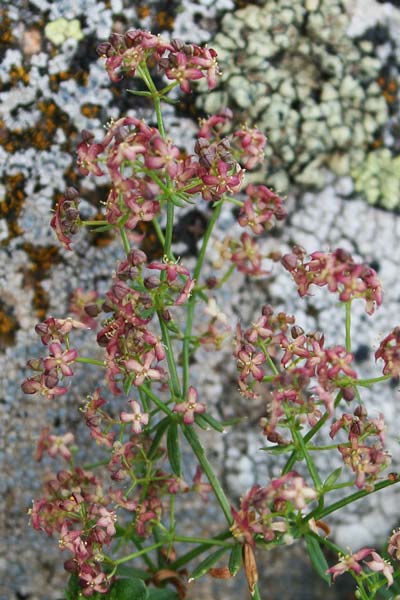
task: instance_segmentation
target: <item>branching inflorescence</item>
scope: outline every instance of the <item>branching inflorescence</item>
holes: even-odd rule
[[[67,463],[64,469],[47,478],[43,497],[35,501],[30,512],[33,528],[58,535],[60,549],[69,553],[64,567],[71,575],[66,597],[153,598],[155,586],[164,588],[166,599],[186,598],[188,583],[206,573],[223,578],[235,576],[243,563],[252,598],[260,598],[254,549],[270,548],[304,537],[314,567],[327,581],[348,570],[356,577],[359,598],[373,598],[382,585],[393,583],[393,566],[370,547],[348,555],[328,539],[329,529],[323,518],[357,499],[396,483],[396,474],[381,474],[391,460],[384,447],[384,418],[368,418],[358,389],[400,375],[400,335],[397,327],[383,340],[375,355],[384,361],[383,375],[369,380],[358,378],[351,351],[351,303],[362,298],[370,315],[381,303],[381,286],[374,269],[354,261],[346,251],[314,252],[310,257],[298,246],[280,259],[283,266],[290,273],[301,297],[307,295],[311,286],[326,286],[345,307],[345,345],[326,346],[323,332],[305,332],[295,321],[295,317],[266,306],[248,328],[237,325],[233,354],[237,362],[239,390],[251,402],[255,396],[265,397],[268,411],[260,424],[269,445],[262,450],[277,455],[289,454],[278,478],[249,489],[236,509],[229,501],[204,451],[196,428],[211,428],[220,433],[226,425],[209,415],[204,395],[190,381],[191,356],[200,345],[217,351],[230,335],[230,325],[209,291],[221,287],[235,269],[249,276],[265,275],[263,251],[256,238],[287,216],[282,199],[266,186],[248,184],[240,198],[233,198],[244,186],[245,172],[262,162],[266,139],[258,130],[243,127],[236,132],[228,109],[201,122],[192,156],[184,155],[165,134],[161,105],[175,86],[188,93],[194,80],[206,79],[209,90],[214,87],[218,70],[215,51],[176,40],[168,42],[145,31],[134,30],[122,35],[115,34],[98,48],[112,81],[137,75],[148,89],[132,93],[147,96],[154,104],[157,128],[131,116],[110,123],[103,139],[96,142],[86,130],[78,147],[78,168],[81,175],[109,176],[110,188],[101,220],[87,221],[80,219],[78,191],[70,187],[57,205],[51,224],[64,248],[71,251],[72,237],[84,226],[98,232],[112,230],[120,237],[126,257],[117,264],[109,289],[101,298],[96,291],[75,290],[71,305],[74,317],[60,318],[50,317],[36,327],[48,356],[28,361],[32,374],[22,383],[23,392],[51,399],[67,392],[74,370],[89,364],[100,368],[98,384],[81,408],[82,417],[103,456],[95,465],[77,466],[75,438],[71,431],[57,437],[44,428],[35,457],[59,457]],[[172,254],[174,208],[200,199],[209,204],[212,214],[192,273]],[[204,501],[213,492],[228,525],[215,539],[181,535],[175,513],[176,497],[189,492],[198,493]],[[227,266],[222,278],[204,277],[203,268],[214,228],[225,201],[239,206],[237,222],[244,230],[238,239],[229,236],[219,245],[220,266]],[[165,254],[160,261],[150,260],[132,238],[137,225],[151,220]],[[312,454],[327,451],[342,458],[350,479],[338,468],[323,482]],[[71,346],[76,329],[95,330],[100,320],[93,356],[84,356]],[[184,480],[181,462],[182,436],[190,446],[198,462],[191,485]],[[206,302],[207,328],[196,335],[192,332],[197,302]],[[322,551],[323,546],[340,552],[340,562],[329,569]],[[156,67],[168,80],[164,88],[157,89],[150,71]],[[399,534],[394,532],[387,551],[396,560],[399,556]],[[356,485],[357,491],[332,502],[331,493]],[[318,447],[312,439],[326,430],[330,444]],[[175,550],[177,543],[195,545],[187,553]],[[194,568],[190,561],[210,550],[205,559]],[[303,460],[308,470],[300,474],[294,467]],[[214,567],[220,559],[228,560],[228,567]],[[181,569],[189,565],[190,580]],[[160,216],[167,216],[162,229]]]

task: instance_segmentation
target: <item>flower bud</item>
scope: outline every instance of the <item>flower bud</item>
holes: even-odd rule
[[[282,257],[281,262],[284,268],[290,271],[296,268],[298,263],[298,257],[293,253],[289,254],[287,254]]]
[[[162,317],[164,321],[168,322],[172,320],[172,317],[170,311],[168,309],[164,309],[161,314],[161,318]]]
[[[295,339],[299,337],[304,334],[304,332],[303,328],[297,325],[294,325],[291,329],[291,334],[294,339]]]
[[[207,288],[210,289],[214,289],[218,284],[218,280],[216,277],[212,276],[208,278],[207,277],[206,284]]]
[[[134,249],[129,252],[128,257],[129,262],[134,266],[138,266],[139,265],[147,262],[147,255],[142,250],[138,249]]]
[[[93,303],[91,304],[89,304],[84,307],[84,310],[87,315],[91,317],[96,317],[101,312],[100,308],[97,304]]]
[[[156,275],[152,275],[150,276],[145,278],[144,281],[144,286],[148,289],[155,289],[160,286],[160,281],[158,277]]]
[[[355,396],[355,392],[353,387],[345,387],[343,388],[342,389],[342,393],[343,399],[349,402],[353,400]]]

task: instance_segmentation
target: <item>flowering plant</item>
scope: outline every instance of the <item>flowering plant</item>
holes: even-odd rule
[[[44,428],[35,455],[40,461],[44,454],[64,460],[67,466],[47,478],[43,497],[35,501],[30,512],[33,528],[58,535],[60,549],[69,553],[64,567],[71,574],[66,595],[69,600],[82,597],[164,599],[188,598],[188,584],[206,573],[219,578],[234,577],[243,565],[252,598],[260,598],[255,552],[303,538],[315,569],[328,583],[347,570],[356,578],[358,598],[374,598],[380,589],[394,583],[394,566],[370,547],[348,554],[328,538],[330,530],[324,519],[346,505],[398,482],[395,474],[382,475],[391,460],[384,447],[384,416],[368,417],[358,390],[400,375],[400,328],[396,328],[382,340],[375,357],[384,363],[383,375],[372,379],[359,379],[351,350],[351,309],[353,301],[362,300],[369,315],[382,303],[381,286],[374,269],[358,263],[343,249],[310,254],[297,245],[289,255],[269,255],[290,273],[301,297],[308,294],[311,286],[324,286],[342,302],[345,313],[345,344],[327,346],[322,332],[304,332],[292,316],[265,305],[250,327],[236,326],[233,355],[237,364],[239,390],[248,401],[260,396],[266,398],[267,412],[260,424],[268,444],[262,450],[277,456],[288,455],[279,476],[249,489],[236,508],[226,495],[201,442],[198,429],[214,429],[218,434],[227,426],[210,415],[204,396],[190,379],[191,358],[200,345],[217,351],[230,335],[228,320],[210,293],[222,286],[235,269],[253,278],[265,274],[265,258],[256,238],[286,216],[283,200],[266,186],[247,184],[243,199],[235,198],[244,184],[245,172],[261,163],[266,140],[258,130],[245,127],[234,131],[230,110],[201,121],[193,154],[186,155],[166,136],[161,106],[175,86],[188,93],[194,80],[206,79],[209,89],[215,86],[218,69],[214,50],[175,40],[168,42],[145,31],[133,30],[124,35],[114,34],[98,48],[112,82],[137,75],[148,90],[131,92],[152,100],[158,126],[151,126],[134,117],[123,117],[110,124],[103,140],[95,142],[92,134],[84,130],[78,149],[78,172],[96,177],[109,173],[110,185],[101,220],[83,220],[79,212],[79,191],[69,187],[55,210],[51,224],[64,248],[71,250],[72,238],[84,226],[98,232],[112,230],[120,237],[124,253],[104,296],[78,289],[72,299],[73,318],[50,317],[35,327],[48,355],[27,363],[33,373],[21,384],[24,393],[42,395],[50,400],[69,391],[68,382],[76,368],[90,364],[100,368],[99,384],[81,407],[82,418],[99,448],[99,461],[78,467],[75,438],[71,431],[57,437]],[[192,202],[201,197],[212,210],[192,272],[173,255],[174,209]],[[202,538],[181,534],[175,511],[180,494],[198,493],[204,501],[213,492],[227,524],[218,536]],[[239,207],[237,221],[244,230],[239,239],[228,237],[219,246],[219,258],[213,266],[228,266],[222,277],[205,277],[206,255],[222,208],[227,201]],[[151,260],[137,244],[136,227],[150,220],[163,250],[163,260]],[[323,481],[313,456],[318,452],[336,453],[346,466],[335,470]],[[82,356],[72,344],[78,329],[95,330],[100,321],[92,356]],[[184,479],[181,456],[183,437],[198,461],[191,485]],[[207,327],[195,336],[193,329],[197,304],[206,302]],[[396,531],[389,540],[388,554],[396,562],[400,556],[400,535]],[[322,548],[338,551],[341,560],[329,569]],[[157,90],[150,69],[157,68],[170,82]],[[322,445],[314,441],[326,430],[333,443]],[[354,484],[358,490],[335,499]]]

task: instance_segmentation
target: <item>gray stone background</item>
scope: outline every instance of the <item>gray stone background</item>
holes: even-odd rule
[[[51,209],[67,185],[78,185],[81,189],[85,214],[95,215],[97,197],[104,197],[105,189],[96,189],[90,181],[79,181],[74,173],[73,154],[81,128],[89,128],[99,137],[107,119],[126,113],[152,118],[150,111],[111,85],[95,54],[96,42],[106,39],[110,32],[139,26],[171,36],[216,47],[221,58],[222,83],[213,94],[194,96],[189,106],[167,110],[166,122],[173,138],[190,148],[197,111],[211,112],[228,103],[239,119],[262,126],[269,138],[266,169],[256,176],[286,196],[290,215],[285,227],[263,241],[265,250],[286,250],[294,243],[301,243],[307,250],[344,248],[377,267],[384,286],[384,306],[368,320],[361,307],[353,322],[355,350],[361,372],[376,375],[372,352],[379,339],[399,322],[400,205],[398,76],[400,64],[400,3],[369,0],[271,0],[252,2],[225,0],[137,2],[84,0],[73,2],[37,0],[0,1],[1,61],[0,124],[0,461],[0,600],[56,600],[62,597],[63,573],[55,540],[48,540],[29,529],[27,510],[40,491],[44,474],[33,458],[33,449],[43,426],[48,423],[60,432],[80,426],[77,405],[93,387],[93,375],[83,374],[66,398],[59,398],[50,405],[35,396],[23,396],[19,388],[28,358],[41,353],[41,346],[32,329],[45,315],[64,316],[72,290],[77,287],[104,289],[119,249],[111,240],[107,245],[89,234],[80,239],[73,254],[62,250],[48,227]],[[233,500],[255,482],[263,483],[279,467],[257,449],[265,443],[256,425],[265,407],[245,401],[237,394],[234,363],[228,346],[219,357],[201,352],[193,369],[194,381],[201,383],[214,413],[226,417],[239,414],[248,421],[222,437],[208,436],[204,443]],[[249,323],[265,301],[294,314],[305,329],[323,328],[329,343],[342,342],[342,324],[332,302],[322,290],[306,301],[298,298],[288,275],[267,262],[272,272],[267,278],[250,282],[238,274],[216,298],[232,322]],[[344,582],[327,591],[313,575],[298,544],[259,559],[266,599],[352,598]],[[354,550],[365,544],[380,545],[391,528],[399,522],[398,493],[394,487],[387,494],[374,497],[330,521],[336,540]],[[388,445],[393,457],[393,470],[399,467],[397,386],[388,386],[366,395],[365,400],[371,413],[384,412],[388,423]],[[205,581],[191,591],[193,600],[248,597],[243,580],[229,585]],[[227,207],[215,236],[220,240],[235,231],[234,218]],[[211,504],[204,518],[204,529],[216,518]],[[191,254],[183,236],[176,253]],[[189,266],[194,262],[189,255],[184,259]],[[335,465],[320,465],[328,471]]]

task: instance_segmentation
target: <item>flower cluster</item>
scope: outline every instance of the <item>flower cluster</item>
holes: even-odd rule
[[[363,569],[360,561],[365,561],[365,564],[372,572],[381,572],[387,580],[388,587],[393,584],[393,567],[389,562],[385,560],[376,552],[371,548],[364,548],[353,554],[341,555],[339,563],[327,570],[327,573],[332,573],[334,581],[338,575],[342,575],[343,573],[351,571],[358,575],[362,573]],[[369,556],[373,559],[369,561],[364,560]]]
[[[370,419],[367,417],[367,413],[364,407],[358,406],[355,410],[353,415],[345,413],[336,421],[332,424],[330,432],[331,439],[335,437],[339,430],[345,430],[348,435],[348,443],[339,445],[338,449],[342,456],[344,463],[351,468],[356,475],[355,485],[359,488],[373,489],[373,484],[380,472],[390,464],[390,456],[384,449],[384,432],[385,428],[383,416],[381,413],[378,418]],[[366,441],[372,437],[374,441],[372,444],[367,444]]]
[[[106,593],[111,582],[102,569],[103,555],[103,547],[111,542],[116,532],[115,526],[116,516],[115,512],[109,508],[109,498],[104,494],[100,480],[90,472],[78,467],[72,470],[64,470],[59,472],[56,477],[48,480],[45,487],[45,498],[35,501],[30,512],[32,524],[35,529],[44,531],[48,534],[58,533],[60,550],[69,550],[73,556],[65,562],[64,566],[67,571],[78,575],[84,596],[91,596],[95,592]]]
[[[371,315],[377,307],[381,306],[382,299],[382,291],[380,282],[374,269],[365,264],[355,262],[349,253],[342,249],[338,249],[331,253],[317,251],[310,255],[310,260],[306,261],[306,251],[297,245],[290,254],[286,254],[282,259],[282,264],[291,274],[297,286],[301,298],[309,293],[309,287],[313,284],[319,286],[327,286],[330,292],[338,292],[340,302],[347,302],[359,297],[366,301],[366,312]]]
[[[143,30],[129,30],[124,35],[115,33],[111,35],[108,42],[101,43],[97,49],[99,55],[106,58],[105,66],[111,81],[116,82],[121,80],[123,76],[133,77],[138,69],[143,69],[148,65],[156,64],[161,71],[165,73],[167,78],[176,82],[184,92],[190,93],[190,82],[206,77],[209,89],[213,89],[216,84],[216,77],[218,73],[218,68],[216,58],[216,52],[212,49],[204,48],[194,44],[187,44],[178,39],[167,42],[160,37]]]
[[[73,375],[71,366],[76,360],[78,355],[77,350],[69,348],[67,342],[69,334],[73,328],[81,329],[87,327],[83,323],[74,320],[70,318],[66,319],[57,319],[50,317],[43,322],[37,325],[36,330],[44,345],[48,346],[49,354],[45,359],[32,359],[28,361],[27,366],[36,373],[24,381],[21,386],[24,393],[31,394],[39,393],[48,398],[51,399],[55,396],[63,394],[68,390],[68,386],[63,385],[59,386],[60,378],[64,379]]]
[[[392,377],[399,377],[400,373],[400,327],[395,327],[390,334],[389,334],[383,339],[375,353],[375,360],[382,359],[384,362],[384,366],[383,371],[384,375],[389,375]]]
[[[182,597],[187,594],[178,569],[209,547],[218,546],[193,572],[191,580],[208,571],[211,575],[233,576],[243,563],[251,594],[256,596],[257,574],[254,547],[290,543],[295,537],[305,537],[308,551],[319,572],[325,561],[320,545],[325,543],[318,528],[328,535],[329,527],[320,519],[357,498],[394,483],[398,477],[391,473],[384,482],[377,481],[390,459],[383,446],[385,428],[383,415],[370,419],[360,403],[353,412],[336,415],[341,401],[360,400],[358,388],[400,375],[400,331],[397,327],[382,341],[374,357],[384,360],[383,377],[359,380],[351,350],[351,300],[364,298],[369,315],[381,304],[381,287],[375,271],[340,249],[328,253],[315,252],[309,256],[298,246],[282,258],[278,251],[264,255],[257,238],[287,217],[282,198],[264,185],[248,184],[242,199],[229,197],[242,189],[246,170],[256,168],[262,161],[267,138],[260,132],[245,125],[235,131],[229,109],[201,121],[192,154],[186,154],[165,135],[161,103],[175,86],[190,93],[192,82],[204,78],[212,90],[218,73],[215,50],[175,40],[168,42],[146,31],[132,30],[123,35],[115,33],[98,48],[112,81],[139,75],[148,91],[129,91],[153,100],[157,126],[151,126],[133,116],[111,121],[102,140],[85,130],[77,150],[79,174],[109,178],[110,189],[100,217],[93,222],[80,219],[78,191],[70,187],[57,205],[51,224],[64,248],[71,250],[71,238],[81,227],[90,226],[98,232],[113,230],[120,238],[124,254],[103,293],[80,288],[71,295],[70,309],[76,319],[49,318],[35,327],[48,355],[27,362],[34,373],[21,384],[24,392],[52,398],[66,392],[76,364],[89,364],[101,369],[100,382],[79,408],[88,432],[98,445],[99,462],[82,468],[74,465],[78,455],[73,434],[53,435],[48,427],[42,430],[36,452],[38,462],[46,455],[66,460],[70,466],[47,476],[44,496],[34,503],[30,516],[34,528],[59,536],[60,547],[73,555],[64,564],[84,596],[127,591],[119,566],[138,557],[146,562],[145,584],[173,583]],[[235,270],[250,276],[266,275],[265,258],[281,263],[292,275],[301,297],[309,293],[310,285],[325,286],[346,305],[345,345],[326,346],[323,332],[304,332],[293,316],[264,305],[260,316],[247,328],[237,325],[234,348],[240,392],[247,398],[263,397],[267,403],[267,415],[260,422],[269,444],[263,451],[290,455],[280,474],[264,486],[254,485],[241,500],[239,510],[230,505],[195,428],[224,430],[230,421],[221,422],[210,414],[197,389],[191,383],[190,366],[198,346],[219,349],[232,330],[228,318],[212,295]],[[226,518],[229,529],[212,541],[180,535],[176,495],[197,492],[204,501],[212,490]],[[211,215],[192,272],[175,257],[172,249],[175,207],[194,202],[195,196],[209,204]],[[347,570],[377,585],[391,584],[393,568],[369,547],[351,555],[342,555],[338,564],[327,570],[334,578]],[[218,244],[219,258],[213,266],[228,268],[221,278],[204,276],[206,251],[224,203],[229,201],[236,206],[240,239],[228,236]],[[328,506],[325,502],[329,492],[352,485],[352,480],[336,483],[343,469],[335,470],[323,483],[311,452],[336,451],[355,475],[355,485],[362,490]],[[82,356],[70,345],[73,329],[91,329],[98,345],[93,356]],[[162,259],[150,259],[139,246],[144,222],[151,222],[163,252]],[[191,486],[183,477],[181,441],[189,444],[199,462]],[[330,445],[314,446],[311,438],[334,416],[330,424]],[[196,320],[197,300],[206,301],[207,329]],[[150,72],[155,66],[170,83],[158,91]],[[399,532],[394,532],[389,542],[389,555],[400,557]],[[201,545],[176,559],[175,542]],[[217,560],[229,550],[229,567],[213,568]],[[310,476],[311,485],[294,468],[299,461]],[[120,557],[126,542],[135,544],[135,552]],[[88,470],[104,467],[101,479]],[[121,542],[106,550],[118,533]]]
[[[234,537],[242,542],[246,542],[254,547],[256,538],[266,541],[271,541],[281,534],[290,534],[287,517],[293,512],[301,511],[311,502],[317,498],[316,490],[306,485],[303,478],[293,470],[279,478],[272,479],[268,486],[262,487],[257,485],[252,487],[241,500],[239,511],[232,507],[232,512],[234,519],[234,524],[231,529]]]

